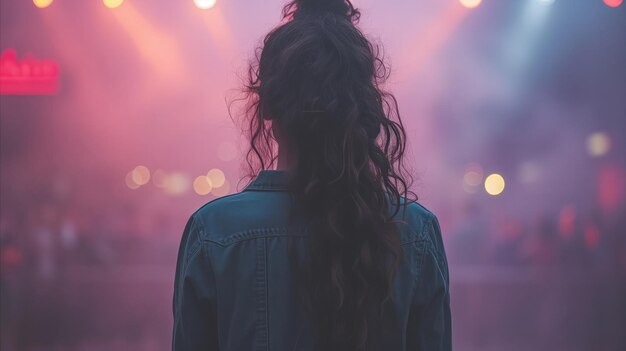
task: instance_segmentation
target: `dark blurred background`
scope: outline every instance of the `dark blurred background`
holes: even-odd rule
[[[240,190],[247,183],[241,157],[246,145],[226,106],[239,95],[247,63],[265,33],[278,23],[283,0],[213,0],[156,1],[138,0],[1,0],[0,5],[0,165],[1,351],[100,350],[164,351],[170,349],[172,289],[176,255],[185,221],[196,208],[215,198]],[[626,7],[621,0],[385,0],[356,0],[363,13],[361,26],[375,42],[382,43],[393,72],[385,87],[395,93],[410,137],[410,163],[416,177],[414,190],[441,221],[451,271],[454,348],[461,351],[565,350],[626,350]]]

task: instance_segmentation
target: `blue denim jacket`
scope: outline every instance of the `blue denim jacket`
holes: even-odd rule
[[[198,209],[190,216],[183,233],[178,254],[173,301],[174,321],[172,347],[173,351],[265,351],[312,350],[311,329],[296,307],[287,248],[287,237],[292,237],[299,247],[307,244],[305,231],[289,230],[287,226],[287,216],[291,201],[286,191],[287,173],[280,170],[261,171],[243,191],[211,201]],[[405,221],[399,231],[405,259],[400,265],[395,283],[394,302],[399,327],[394,335],[385,340],[385,351],[400,350],[421,350],[428,351],[451,350],[451,324],[448,267],[438,220],[432,213],[418,203],[411,202],[404,213],[397,214]]]

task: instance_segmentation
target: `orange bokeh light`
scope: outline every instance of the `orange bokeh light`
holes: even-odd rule
[[[207,176],[213,186],[213,187],[218,188],[222,186],[225,182],[226,179],[224,174],[222,170],[218,169],[211,169],[207,174]]]
[[[211,182],[209,178],[207,176],[203,175],[199,176],[194,180],[193,185],[194,191],[199,195],[206,195],[210,193],[213,187]]]

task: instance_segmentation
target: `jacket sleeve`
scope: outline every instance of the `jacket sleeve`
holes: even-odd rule
[[[213,275],[207,255],[207,250],[201,240],[202,226],[199,220],[193,214],[187,222],[182,237],[178,253],[174,283],[173,304],[173,322],[172,351],[193,351],[200,350],[207,351],[218,350],[217,334],[216,295]]]
[[[418,256],[421,263],[418,268],[418,279],[410,314],[410,319],[407,338],[408,350],[433,351],[451,351],[451,315],[448,266],[439,223],[433,214],[425,226],[426,240],[420,246],[421,252]]]

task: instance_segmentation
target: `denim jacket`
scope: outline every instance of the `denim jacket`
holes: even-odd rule
[[[174,321],[172,351],[268,351],[312,351],[311,329],[296,307],[286,241],[290,236],[301,246],[306,245],[306,234],[302,231],[287,229],[287,216],[291,201],[287,189],[287,170],[264,170],[241,192],[220,198],[203,205],[190,216],[184,229],[178,253],[174,287],[173,306]],[[451,350],[451,322],[448,267],[438,220],[429,210],[414,201],[397,215],[402,217],[399,233],[405,258],[400,264],[395,282],[393,300],[399,327],[385,342],[385,351],[414,350],[430,351]]]

